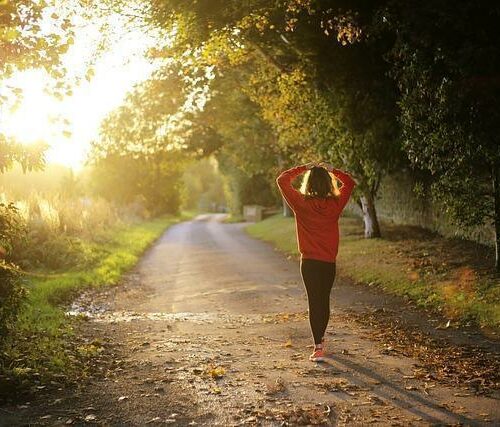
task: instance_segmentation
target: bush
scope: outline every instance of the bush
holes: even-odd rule
[[[75,267],[84,268],[95,260],[97,255],[88,242],[105,243],[107,230],[122,223],[118,209],[113,205],[103,199],[77,198],[69,198],[65,199],[59,196],[44,197],[34,193],[28,199],[16,201],[15,205],[17,209],[19,222],[24,226],[24,234],[22,238],[13,239],[11,243],[12,251],[11,261],[25,269],[59,270],[68,269]]]
[[[15,270],[15,266],[2,261],[0,264],[0,349],[4,339],[8,336],[8,335],[17,317],[19,310],[26,295],[26,289],[22,286],[19,273]]]
[[[10,261],[15,241],[19,241],[25,239],[25,229],[18,211],[16,207],[12,204],[8,204],[0,203],[0,259],[0,290],[0,345],[7,334],[16,318],[26,292],[21,283],[20,276],[15,267]]]

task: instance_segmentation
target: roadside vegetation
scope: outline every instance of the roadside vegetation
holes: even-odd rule
[[[492,254],[489,248],[467,241],[456,239],[447,239],[418,227],[402,226],[384,223],[384,238],[372,239],[364,239],[360,218],[344,216],[340,219],[341,240],[337,262],[339,275],[372,286],[377,286],[390,293],[408,298],[418,306],[441,312],[449,320],[460,323],[470,323],[500,331],[500,290],[497,279],[491,273]],[[270,242],[280,250],[292,256],[298,256],[294,219],[276,215],[261,222],[252,224],[245,229],[251,236]]]
[[[102,163],[74,174],[69,168],[49,165],[47,169],[25,173],[18,166],[0,176],[0,396],[8,396],[15,390],[36,390],[49,384],[56,384],[88,375],[87,362],[101,350],[98,344],[82,342],[74,330],[77,319],[66,314],[67,307],[78,294],[85,290],[118,284],[124,273],[133,267],[145,249],[171,225],[194,215],[201,206],[194,203],[179,191],[183,183],[189,188],[189,195],[196,198],[205,193],[206,187],[192,188],[194,177],[175,178],[167,172],[161,195],[153,186],[123,186],[120,192],[112,192],[112,186],[126,173],[112,165]],[[150,170],[136,171],[135,178],[146,182]],[[214,171],[205,165],[206,176],[212,176]],[[162,203],[153,203],[155,197],[162,198]],[[211,195],[204,197],[209,205],[212,199]]]
[[[79,238],[78,247],[85,256],[85,260],[81,264],[65,265],[55,269],[45,267],[27,272],[16,266],[12,267],[20,293],[17,304],[8,306],[2,304],[5,309],[16,310],[15,314],[10,317],[7,329],[9,333],[3,337],[0,371],[0,396],[15,389],[24,390],[28,385],[35,389],[43,384],[58,382],[85,376],[87,371],[84,367],[84,361],[101,350],[95,343],[82,343],[73,335],[76,319],[65,314],[67,306],[77,294],[86,289],[118,284],[123,274],[133,267],[145,249],[171,225],[192,215],[187,213],[182,215],[164,215],[157,218],[126,223],[122,222],[107,229],[100,228],[98,236]]]

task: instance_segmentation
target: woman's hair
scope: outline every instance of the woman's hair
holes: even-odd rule
[[[300,191],[306,197],[328,198],[330,197],[337,198],[340,193],[336,180],[324,167],[314,167],[305,172]]]

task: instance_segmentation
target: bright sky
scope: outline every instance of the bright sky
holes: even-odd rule
[[[43,91],[50,79],[43,71],[35,70],[19,73],[4,84],[23,88],[23,99],[19,107],[15,111],[5,110],[0,112],[0,132],[9,136],[15,136],[20,142],[28,144],[42,139],[50,145],[47,155],[48,162],[65,164],[77,170],[83,166],[91,140],[97,136],[100,123],[105,116],[122,102],[127,92],[136,83],[148,78],[155,66],[144,57],[145,51],[157,42],[151,35],[144,34],[141,30],[127,26],[121,18],[115,16],[108,19],[114,34],[111,38],[112,42],[108,50],[99,57],[93,66],[94,74],[90,81],[83,79],[79,86],[73,87],[73,94],[60,101]],[[62,60],[71,74],[84,76],[98,43],[103,36],[97,23],[79,22],[75,37],[75,42]],[[66,119],[69,125],[63,125],[62,119]],[[72,132],[64,135],[65,130]]]

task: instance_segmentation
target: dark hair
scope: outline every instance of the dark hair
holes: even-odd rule
[[[336,198],[338,197],[338,191],[334,185],[333,178],[325,168],[315,166],[310,169],[304,177],[304,181],[302,185],[302,192],[306,198],[310,197],[327,198],[331,197]]]

